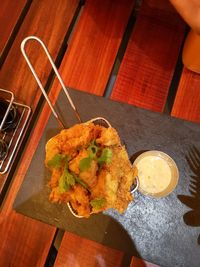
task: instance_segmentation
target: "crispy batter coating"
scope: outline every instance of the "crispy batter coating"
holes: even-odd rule
[[[97,213],[109,208],[113,208],[117,210],[121,213],[125,211],[128,205],[133,198],[130,192],[131,187],[137,174],[137,170],[130,163],[127,152],[120,142],[120,139],[115,129],[111,127],[107,128],[89,122],[76,125],[68,129],[62,131],[47,142],[46,147],[46,156],[45,163],[52,173],[50,184],[51,191],[49,199],[53,202],[69,202],[78,215],[88,217],[93,213]]]

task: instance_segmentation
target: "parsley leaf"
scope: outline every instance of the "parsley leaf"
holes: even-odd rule
[[[95,209],[98,210],[104,207],[106,203],[106,199],[104,198],[96,198],[90,201],[91,206]]]
[[[66,157],[61,154],[55,154],[52,159],[50,159],[47,163],[47,165],[51,168],[59,169],[61,167],[63,159]]]
[[[79,168],[81,172],[84,171],[85,171],[90,168],[92,160],[97,158],[96,157],[97,153],[100,149],[95,143],[95,140],[93,140],[87,149],[89,153],[89,156],[80,160],[79,164]]]
[[[81,178],[75,175],[74,173],[73,176],[76,182],[78,183],[86,189],[89,190],[88,185],[81,179],[79,179]]]
[[[79,164],[79,168],[81,172],[86,170],[89,169],[90,166],[92,161],[92,158],[88,157],[86,158],[82,158],[84,159],[80,160]]]
[[[60,193],[63,193],[69,191],[69,190],[71,187],[71,186],[75,185],[75,179],[73,175],[68,171],[68,162],[66,162],[65,165],[63,172],[59,180],[59,189]]]
[[[65,179],[66,177],[66,183],[70,186],[71,186],[75,185],[75,181],[74,176],[67,171],[65,175],[66,175]]]
[[[89,153],[89,157],[93,159],[95,158],[98,151],[99,151],[99,147],[95,144],[95,139],[90,145],[88,148]]]
[[[64,173],[63,173],[61,177],[59,179],[59,189],[60,193],[64,193],[68,191],[69,191],[70,187],[70,185],[66,183],[66,177]]]
[[[102,165],[105,163],[111,163],[112,159],[112,150],[109,148],[104,148],[102,151],[102,153],[100,157],[98,158],[98,162],[101,166]]]

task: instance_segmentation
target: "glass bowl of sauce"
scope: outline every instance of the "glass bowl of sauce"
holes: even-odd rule
[[[135,159],[134,164],[138,168],[139,191],[144,194],[159,198],[160,197],[164,197],[171,193],[175,188],[178,182],[179,176],[179,172],[176,164],[174,160],[170,156],[163,152],[154,150],[152,151],[148,151],[143,153]]]

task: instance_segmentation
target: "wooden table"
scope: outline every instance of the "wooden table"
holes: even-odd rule
[[[179,54],[185,33],[185,24],[171,6],[158,5],[157,1],[143,1],[142,6],[137,6],[134,0],[125,0],[110,1],[91,0],[83,1],[74,0],[14,1],[4,0],[1,10],[0,33],[0,52],[1,56],[0,87],[14,92],[17,100],[30,106],[32,110],[32,114],[23,143],[15,159],[12,169],[6,174],[6,178],[12,179],[1,207],[0,221],[1,225],[0,236],[2,236],[0,262],[0,266],[42,266],[50,264],[52,260],[54,241],[58,230],[54,227],[18,214],[12,208],[15,198],[23,180],[45,127],[44,122],[50,113],[46,103],[43,107],[43,99],[35,81],[31,74],[20,51],[20,44],[26,36],[35,35],[41,38],[47,46],[60,71],[66,85],[82,91],[104,96],[155,111],[172,113],[172,115],[196,122],[200,122],[200,90],[200,76],[181,67]],[[97,262],[95,255],[101,255],[100,260],[104,260],[108,266],[119,266],[124,263],[124,254],[121,252],[69,233],[65,232],[53,266],[75,266],[79,264],[83,266],[96,266]],[[27,51],[46,89],[49,93],[53,102],[60,91],[60,87],[52,74],[50,66],[40,46],[35,43],[28,43]],[[143,266],[147,263],[133,256],[131,266]],[[88,248],[86,252],[84,245]]]

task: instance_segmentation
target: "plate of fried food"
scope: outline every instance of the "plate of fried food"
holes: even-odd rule
[[[48,141],[45,148],[46,152],[45,165],[50,170],[51,174],[49,185],[51,189],[49,197],[51,202],[63,203],[67,204],[73,215],[80,218],[84,217],[88,218],[92,214],[98,213],[108,209],[112,208],[122,213],[126,210],[128,205],[133,199],[131,192],[131,188],[137,176],[137,170],[131,163],[125,148],[121,143],[119,136],[116,130],[107,122],[107,126],[96,123],[99,119],[95,119],[84,123],[77,124],[68,129],[65,129]],[[106,120],[101,118],[100,121]]]

